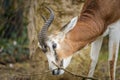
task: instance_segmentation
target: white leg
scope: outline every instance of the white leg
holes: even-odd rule
[[[91,63],[90,68],[88,75],[90,77],[92,77],[93,76],[96,65],[96,62],[97,64],[99,54],[101,47],[103,39],[103,37],[98,38],[96,41],[95,41],[92,43],[90,55],[91,59]]]
[[[115,80],[115,78],[116,66],[118,55],[118,51],[119,47],[120,37],[119,38],[120,35],[120,31],[119,33],[120,28],[112,28],[110,29],[109,38],[109,57],[108,61],[109,59],[109,64],[110,68],[109,66],[110,72],[110,78],[111,80]],[[117,27],[116,25],[115,27]]]

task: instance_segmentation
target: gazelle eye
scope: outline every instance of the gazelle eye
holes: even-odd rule
[[[55,44],[54,42],[52,46],[53,48],[54,50],[57,46],[56,42]]]

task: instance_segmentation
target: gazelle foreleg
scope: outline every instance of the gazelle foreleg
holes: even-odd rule
[[[90,55],[91,59],[91,63],[90,68],[88,75],[90,77],[92,77],[94,73],[95,68],[97,63],[99,54],[101,47],[103,39],[103,37],[99,37],[97,40],[92,43]]]
[[[117,29],[112,29],[110,30],[109,39],[109,64],[110,68],[109,66],[110,72],[110,76],[111,80],[115,80],[115,79],[116,65],[118,56],[118,52],[120,39],[119,37],[120,31],[119,33],[120,28],[115,28]],[[115,27],[117,27],[116,25]]]

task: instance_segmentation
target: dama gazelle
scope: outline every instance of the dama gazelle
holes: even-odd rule
[[[64,72],[64,71],[58,68],[57,70],[55,69],[56,67],[53,63],[52,65],[52,61],[58,65],[64,68],[66,68],[70,62],[71,59],[73,54],[77,51],[81,49],[88,44],[92,44],[90,56],[91,58],[91,65],[88,76],[92,78],[95,68],[98,58],[99,54],[103,39],[106,35],[109,35],[109,60],[108,58],[110,69],[110,76],[111,80],[115,80],[116,63],[117,61],[118,53],[120,38],[120,0],[86,0],[85,4],[79,17],[78,16],[73,18],[69,23],[64,26],[57,34],[53,34],[49,36],[47,36],[47,32],[48,28],[52,22],[54,18],[54,14],[52,10],[53,9],[47,8],[50,12],[50,17],[47,21],[46,19],[45,25],[42,28],[40,32],[38,37],[39,41],[39,45],[40,47],[46,55],[48,59],[49,64],[49,68],[52,70],[52,74],[55,75],[63,74]]]

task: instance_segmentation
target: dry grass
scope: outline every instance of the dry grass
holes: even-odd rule
[[[0,80],[82,80],[82,79],[75,76],[71,76],[71,75],[67,73],[63,73],[65,74],[58,76],[54,76],[50,74],[52,73],[48,72],[43,74],[40,74],[46,71],[48,71],[48,63],[46,58],[44,54],[42,53],[38,54],[35,54],[32,59],[22,63],[16,63],[12,65],[14,66],[10,67],[10,64],[5,66],[1,65],[0,66]],[[85,49],[81,51],[74,55],[72,60],[71,63],[67,69],[68,70],[75,73],[76,74],[86,75],[87,76],[89,68],[90,61],[88,53],[89,53],[90,48],[86,48],[88,49]],[[99,61],[96,68],[95,74],[94,76],[100,80],[109,80],[108,65],[106,60],[104,59],[102,60],[99,60]],[[117,79],[115,80],[120,80],[120,75],[119,77],[120,71],[120,65],[119,67],[120,62],[118,60],[117,73],[116,71],[117,76],[116,74]],[[102,56],[105,56],[103,55],[104,54],[100,55],[100,59],[101,59]]]

